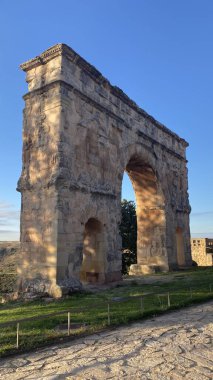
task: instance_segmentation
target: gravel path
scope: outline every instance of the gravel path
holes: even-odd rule
[[[213,301],[200,305],[169,313],[159,317],[124,327],[79,339],[74,342],[51,347],[0,361],[0,379],[8,380],[25,379],[47,380],[74,379],[82,380],[91,379],[134,379],[147,380],[151,379],[168,380],[173,379],[204,380],[213,378],[213,347],[212,343],[213,329]]]

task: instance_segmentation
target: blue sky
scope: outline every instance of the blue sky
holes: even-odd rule
[[[87,60],[95,66],[114,84],[121,88],[145,110],[189,142],[187,153],[189,174],[189,192],[192,209],[191,218],[191,230],[194,235],[213,236],[213,175],[212,171],[213,155],[213,123],[212,119],[213,101],[213,0],[44,0],[0,0],[0,40],[1,44],[0,61],[0,119],[0,240],[19,239],[19,222],[20,194],[16,192],[16,184],[21,171],[22,121],[22,112],[24,105],[22,95],[27,92],[24,73],[19,69],[19,64],[37,55],[58,42],[63,42],[69,45]],[[125,179],[123,189],[123,198],[132,199],[133,193],[129,183]]]

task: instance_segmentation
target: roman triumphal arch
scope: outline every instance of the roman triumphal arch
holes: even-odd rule
[[[167,270],[191,264],[189,220],[190,209],[187,190],[187,172],[185,152],[188,143],[178,136],[141,109],[118,88],[113,86],[91,65],[66,45],[58,44],[31,60],[21,65],[26,74],[29,91],[24,97],[25,102],[23,136],[23,170],[17,186],[22,195],[21,222],[21,261],[19,267],[20,289],[31,288],[59,295],[83,282],[101,283],[119,280],[121,276],[121,239],[119,234],[121,190],[123,174],[127,172],[132,182],[136,197],[138,234],[137,247],[137,264],[131,268],[131,273],[139,274],[156,270]]]

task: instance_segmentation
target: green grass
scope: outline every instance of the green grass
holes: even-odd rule
[[[74,294],[68,298],[46,302],[43,300],[27,302],[11,302],[6,305],[0,306],[0,323],[62,311],[70,310],[71,314],[71,323],[79,323],[83,326],[75,330],[71,330],[71,338],[76,336],[101,330],[108,326],[108,301],[114,298],[123,298],[131,296],[131,300],[125,300],[122,302],[110,302],[110,325],[115,326],[138,320],[159,314],[168,310],[168,296],[161,293],[169,292],[171,305],[169,309],[177,309],[184,306],[210,299],[213,297],[213,271],[210,267],[209,269],[195,269],[188,271],[173,273],[170,282],[162,281],[167,275],[169,279],[172,274],[161,276],[156,275],[154,284],[142,284],[138,283],[134,280],[130,281],[128,285],[124,282],[123,286],[118,286],[106,291],[101,291],[95,294],[89,293],[84,293]],[[59,325],[67,323],[67,313],[63,315],[51,317],[37,321],[33,321],[20,323],[20,343],[19,352],[31,349],[51,343],[65,340],[66,332],[59,331],[55,328]],[[0,328],[0,355],[4,356],[17,351],[16,347],[16,326],[10,326],[6,328]],[[152,295],[146,295],[143,299],[143,310],[141,310],[141,299],[136,297],[153,292],[162,296]],[[86,311],[75,311],[76,308],[86,308]]]

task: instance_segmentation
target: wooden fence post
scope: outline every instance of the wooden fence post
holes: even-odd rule
[[[168,291],[168,307],[172,306],[171,305],[170,300],[170,295]]]
[[[143,298],[141,295],[140,302],[140,308],[142,315],[143,313],[144,307],[143,302]]]
[[[17,323],[17,336],[16,347],[18,350],[19,346],[19,323]]]
[[[110,325],[110,305],[108,302],[108,325]]]
[[[70,312],[68,312],[68,337],[70,334]]]

